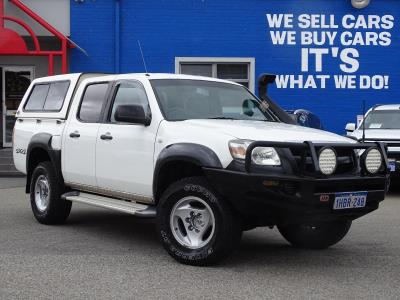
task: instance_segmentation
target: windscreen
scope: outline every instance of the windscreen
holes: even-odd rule
[[[237,120],[274,121],[278,120],[268,106],[267,102],[263,102],[254,97],[247,89],[242,86],[226,83],[198,80],[174,79],[158,79],[151,82],[160,106],[165,118],[170,121],[175,121],[191,119],[230,119]]]
[[[400,110],[374,110],[367,115],[365,119],[365,129],[400,129]]]

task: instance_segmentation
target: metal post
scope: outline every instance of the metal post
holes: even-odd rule
[[[66,74],[68,72],[67,63],[67,41],[64,37],[62,40],[62,57],[61,55],[62,63],[62,68],[61,72],[62,74]]]
[[[1,0],[0,3],[0,28],[4,28],[4,18],[3,20],[4,14],[4,4],[3,0]]]
[[[51,53],[48,57],[48,75],[50,76],[54,75],[54,57]]]

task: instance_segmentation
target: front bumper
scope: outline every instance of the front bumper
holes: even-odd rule
[[[318,170],[310,174],[289,174],[266,172],[254,169],[248,156],[242,170],[204,168],[205,173],[210,182],[218,192],[232,203],[236,210],[246,217],[256,217],[268,224],[277,224],[308,221],[312,222],[342,219],[353,220],[362,216],[378,208],[380,202],[384,199],[390,181],[388,172],[386,155],[383,145],[381,149],[385,162],[384,168],[379,174],[372,176],[367,174],[361,170],[344,175],[323,176]],[[337,210],[333,209],[336,193],[345,192],[362,192],[368,192],[366,206],[362,208]],[[278,147],[276,143],[260,142],[255,142],[253,146],[249,146],[248,153],[258,145]],[[315,149],[326,145],[307,143],[305,150],[312,146],[311,155],[316,153]],[[371,145],[356,144],[348,147],[359,148],[367,148]],[[293,143],[280,143],[281,148],[290,148]],[[313,166],[318,166],[315,160]],[[344,147],[342,144],[337,147]]]
[[[217,191],[231,202],[237,211],[246,216],[255,216],[265,218],[275,224],[289,221],[293,222],[306,220],[313,221],[325,221],[343,218],[354,220],[378,208],[380,202],[384,200],[389,176],[361,178],[347,177],[325,179],[303,178],[289,176],[279,177],[256,174],[248,174],[240,172],[218,169],[205,168],[204,172]],[[364,208],[337,210],[333,210],[333,206],[336,192],[354,192],[356,191],[368,191],[366,206]]]

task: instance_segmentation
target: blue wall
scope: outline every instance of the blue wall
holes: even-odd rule
[[[271,88],[270,95],[285,108],[307,108],[320,116],[326,129],[342,134],[345,123],[356,120],[356,115],[361,113],[362,99],[370,106],[379,103],[400,103],[400,32],[399,28],[400,12],[400,0],[372,0],[370,6],[361,10],[354,9],[348,0],[167,0],[120,0],[121,13],[120,72],[145,72],[137,43],[140,39],[149,72],[174,72],[175,57],[182,56],[223,57],[254,57],[256,61],[256,76],[265,72],[286,75],[329,75],[325,89],[318,82],[316,88]],[[70,67],[71,72],[92,71],[114,72],[116,68],[115,63],[115,0],[91,1],[87,0],[83,3],[71,2],[71,38],[88,52],[89,58],[77,50],[72,51]],[[377,33],[388,32],[391,36],[389,46],[344,46],[337,40],[345,29],[341,28],[341,19],[346,14],[356,15],[392,15],[394,19],[394,29],[347,29],[353,34],[357,32],[364,36],[368,31]],[[388,86],[378,89],[369,88],[361,89],[358,84],[355,88],[337,89],[334,83],[334,75],[347,75],[356,76],[357,83],[360,75],[388,75]],[[296,20],[300,14],[333,14],[339,28],[317,29],[300,29]],[[300,44],[300,31],[338,31],[333,45],[309,46]],[[345,73],[339,66],[344,63],[332,56],[332,47],[337,47],[339,52],[347,48],[355,48],[358,52],[359,67],[356,72]],[[301,72],[301,48],[327,48],[330,55],[324,55],[321,73],[315,70],[314,58],[310,56],[309,72]],[[282,29],[271,29],[268,24],[266,14],[294,14],[294,28]],[[273,45],[270,35],[270,30],[287,30],[297,32],[296,45]]]

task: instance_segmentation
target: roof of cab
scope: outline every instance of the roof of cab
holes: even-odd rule
[[[136,73],[118,74],[96,73],[73,73],[67,74],[43,77],[35,79],[32,83],[34,84],[38,83],[42,83],[55,81],[72,80],[78,80],[80,77],[83,84],[91,83],[101,78],[102,81],[108,81],[124,79],[139,79],[143,80],[160,79],[169,79],[196,80],[217,82],[226,83],[237,85],[239,84],[231,81],[208,77],[181,74],[163,73]],[[91,75],[90,77],[84,78],[83,75]]]
[[[149,79],[180,79],[199,80],[203,80],[219,82],[232,83],[231,81],[215,78],[202,76],[190,75],[183,74],[165,73],[149,73],[145,74],[141,73],[143,74],[136,74],[139,75],[145,76]]]
[[[217,82],[228,83],[238,85],[237,83],[230,81],[214,78],[201,76],[187,75],[183,74],[161,73],[128,73],[126,74],[109,74],[109,76],[101,76],[103,80],[107,80],[130,79],[149,79],[147,80],[156,79],[177,79],[198,80],[203,80]],[[90,79],[91,81],[95,80],[95,76]]]
[[[184,74],[164,73],[134,73],[118,74],[95,72],[90,73],[74,73],[58,75],[42,77],[35,79],[35,81],[40,82],[55,81],[62,80],[66,80],[78,77],[82,75],[87,74],[97,75],[100,77],[105,78],[104,76],[117,79],[122,78],[127,78],[131,77],[133,78],[144,77],[148,79],[182,79],[201,80],[205,80],[219,82],[232,83],[231,81],[221,79],[202,76],[188,75]]]
[[[383,105],[378,105],[373,109],[376,110],[400,110],[400,104],[387,104]]]

